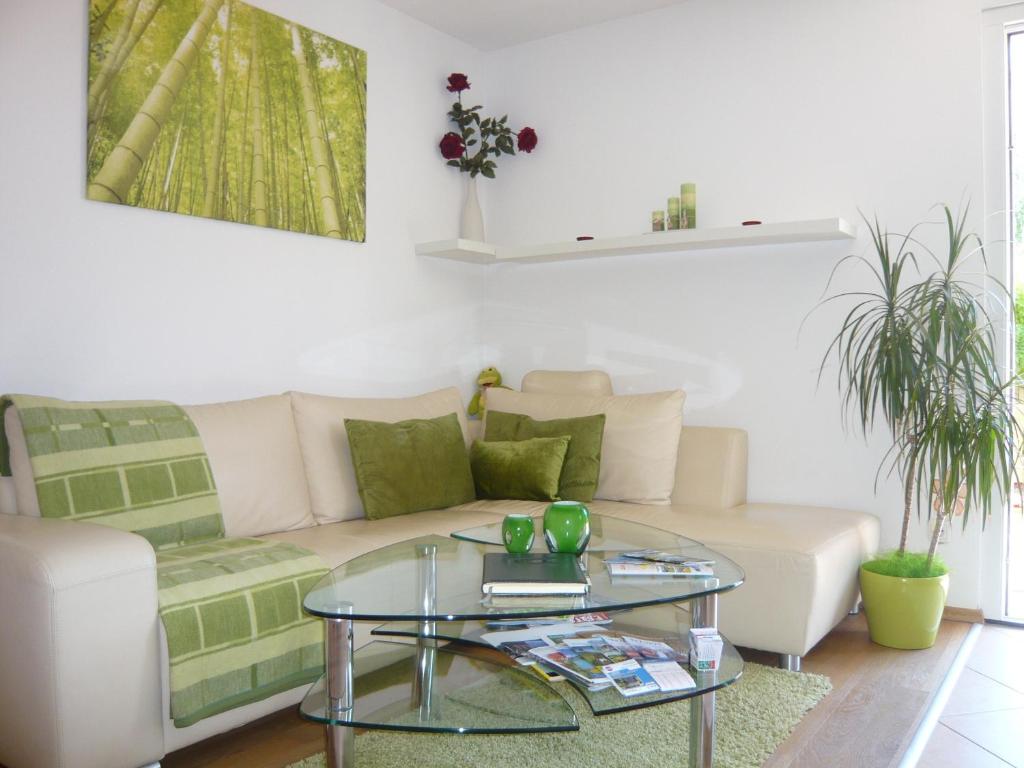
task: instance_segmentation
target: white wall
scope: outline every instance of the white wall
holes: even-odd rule
[[[692,0],[673,7],[490,54],[486,66],[502,93],[502,111],[538,130],[541,145],[532,155],[504,161],[486,206],[502,213],[488,223],[495,242],[563,240],[582,234],[609,236],[649,230],[649,217],[684,180],[696,182],[700,226],[731,225],[746,219],[781,221],[877,212],[896,230],[928,216],[930,205],[972,195],[978,213],[982,204],[980,13],[974,0]],[[504,265],[489,277],[486,308],[489,354],[515,384],[531,368],[606,368],[620,392],[682,386],[689,392],[685,418],[691,423],[741,426],[750,432],[750,498],[867,509],[882,518],[886,546],[896,543],[901,508],[899,487],[883,478],[877,495],[872,487],[885,440],[848,438],[842,432],[833,378],[816,390],[816,367],[839,318],[835,310],[812,315],[798,337],[800,323],[822,294],[831,269],[843,255],[866,248],[864,237],[857,243],[727,250],[546,265]],[[943,547],[954,573],[950,604],[977,607],[979,542],[974,529]],[[856,278],[840,276],[836,288],[856,287]],[[916,528],[917,545],[924,546],[924,528]]]
[[[878,212],[896,229],[926,216],[931,204],[972,196],[981,209],[980,19],[976,0],[702,0],[485,55],[369,0],[258,0],[257,5],[366,49],[369,53],[368,242],[364,245],[90,202],[84,199],[85,2],[0,0],[0,389],[85,398],[154,396],[186,402],[238,397],[295,388],[326,392],[397,394],[470,381],[482,363],[498,363],[513,384],[531,367],[606,367],[620,392],[684,386],[689,423],[744,426],[751,434],[750,498],[868,509],[882,518],[886,545],[897,537],[901,494],[892,482],[871,489],[885,442],[843,437],[833,388],[815,389],[816,365],[839,316],[831,310],[812,317],[798,340],[798,328],[839,258],[866,245],[801,245],[486,270],[414,257],[413,242],[450,237],[457,227],[461,179],[441,163],[435,149],[449,101],[442,79],[451,70],[469,71],[485,106],[538,129],[542,144],[532,155],[503,159],[496,182],[484,181],[482,195],[490,240],[520,242],[640,232],[682,180],[697,182],[700,226],[731,224],[744,219],[783,220]],[[955,571],[950,604],[978,606],[979,537],[973,529],[944,548]]]
[[[88,201],[84,195],[84,114],[87,2],[83,0],[0,0],[0,302],[0,390],[87,399],[149,396],[195,402],[301,389],[330,393],[404,393],[460,383],[467,392],[479,367],[479,312],[483,277],[471,267],[415,258],[414,241],[448,236],[457,226],[461,180],[437,155],[436,142],[445,129],[445,77],[456,68],[475,72],[480,53],[372,0],[258,0],[253,4],[368,50],[368,232],[366,245]]]

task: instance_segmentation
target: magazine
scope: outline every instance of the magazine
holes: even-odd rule
[[[500,643],[496,648],[513,658],[517,664],[526,666],[535,664],[537,660],[529,652],[535,648],[549,645],[544,638],[540,638],[515,641],[509,641]]]
[[[652,678],[662,692],[668,692],[696,688],[696,684],[692,677],[675,661],[648,661],[643,663],[643,667]]]
[[[600,668],[604,665],[613,663],[598,652],[571,649],[566,646],[547,646],[530,650],[544,664],[554,667],[567,676],[585,684],[592,690],[598,690],[611,684]]]
[[[602,612],[587,613],[535,618],[515,618],[488,620],[487,625],[491,627],[528,627],[558,624],[610,624],[612,620],[608,613]]]
[[[716,561],[692,557],[681,554],[676,554],[650,549],[639,550],[621,553],[621,557],[651,561],[677,564],[694,565],[714,565]]]
[[[659,641],[631,636],[626,636],[622,639],[636,651],[641,659],[664,660],[676,661],[678,655],[676,650],[666,643]]]
[[[520,664],[527,665],[538,663],[536,657],[531,655],[530,651],[536,648],[555,644],[548,638],[548,634],[553,632],[560,636],[574,636],[579,630],[598,630],[597,625],[576,625],[563,623],[554,625],[544,625],[515,630],[492,632],[481,635],[480,640],[506,653]]]
[[[648,576],[659,577],[663,576],[676,577],[710,577],[715,575],[713,569],[710,565],[696,564],[679,564],[639,560],[632,558],[614,558],[604,560],[610,576]]]
[[[599,636],[579,638],[568,637],[556,644],[563,645],[585,658],[602,659],[599,663],[606,663],[602,660],[612,663],[617,663],[628,660],[630,658],[627,654],[608,643]]]
[[[648,671],[634,659],[624,661],[603,666],[602,670],[607,677],[621,694],[626,697],[655,692],[659,690],[659,685]]]
[[[574,624],[566,622],[484,633],[480,639],[511,657],[518,664],[529,667],[545,680],[554,681],[569,678],[595,692],[615,685],[625,696],[652,691],[647,687],[653,679],[655,684],[671,686],[659,690],[681,690],[694,685],[679,664],[687,664],[687,652],[661,640],[621,633],[597,624]],[[631,662],[647,672],[638,675],[633,665],[622,667],[624,678],[617,683],[604,672],[605,667],[613,667]],[[682,646],[685,640],[678,638],[676,644]]]

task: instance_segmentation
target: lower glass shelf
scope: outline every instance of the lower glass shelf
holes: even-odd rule
[[[329,711],[324,676],[312,686],[299,708],[305,718],[328,725],[407,731],[464,733],[510,733],[578,730],[579,724],[575,713],[560,693],[527,669],[493,663],[467,654],[456,647],[375,641],[354,652],[354,708],[348,713]]]
[[[713,672],[699,672],[687,666],[686,670],[696,682],[696,687],[688,690],[624,697],[614,687],[594,692],[569,681],[587,701],[593,713],[599,716],[690,698],[723,688],[735,682],[741,677],[744,663],[742,657],[733,645],[723,637],[724,647],[719,669]],[[614,621],[606,627],[620,633],[660,640],[681,651],[687,651],[686,633],[689,626],[689,614],[674,605],[663,605],[610,614]],[[502,629],[477,621],[436,622],[430,637],[440,640],[492,648],[481,639],[482,634]],[[415,622],[391,622],[375,628],[372,633],[379,636],[414,637],[418,635],[420,625]],[[496,650],[492,650],[499,662],[508,658]],[[549,684],[556,687],[567,683],[557,682]],[[445,648],[458,648],[450,645]]]

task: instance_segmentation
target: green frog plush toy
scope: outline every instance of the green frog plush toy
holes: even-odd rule
[[[492,387],[509,388],[502,386],[502,377],[500,373],[496,368],[492,366],[484,369],[478,376],[476,381],[479,389],[472,399],[467,409],[469,416],[477,418],[482,418],[484,414],[487,390]]]

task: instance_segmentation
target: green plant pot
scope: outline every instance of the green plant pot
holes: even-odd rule
[[[935,641],[942,616],[949,584],[949,575],[925,578],[907,578],[888,576],[867,571],[862,567],[860,571],[860,584],[871,640],[880,645],[900,649],[922,649],[931,647]]]

